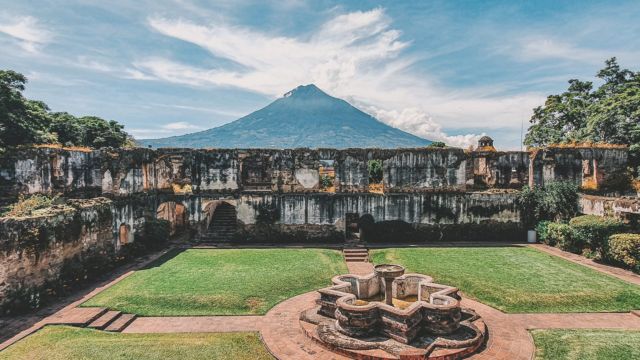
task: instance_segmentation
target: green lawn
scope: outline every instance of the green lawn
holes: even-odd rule
[[[43,329],[0,352],[0,360],[77,360],[81,359],[102,360],[123,359],[140,360],[180,359],[184,360],[209,359],[225,360],[248,359],[265,360],[273,358],[264,347],[257,333],[191,333],[169,334],[134,334],[112,333],[101,331],[63,326],[48,326]]]
[[[145,316],[192,315],[218,315],[263,314],[276,304],[293,296],[329,285],[332,276],[347,272],[341,253],[333,250],[317,249],[234,249],[227,250],[206,249],[189,249],[178,254],[167,261],[136,272],[130,276],[86,302],[82,306],[100,306]]]
[[[403,264],[410,271],[431,275],[438,282],[455,286],[461,289],[465,295],[507,312],[586,312],[627,311],[640,308],[640,287],[625,282],[588,268],[539,251],[531,248],[515,247],[489,247],[485,248],[404,248],[377,250],[373,252],[373,261],[378,264],[387,262]]]
[[[533,330],[532,334],[536,345],[536,359],[541,360],[630,360],[640,359],[640,331],[622,330]]]

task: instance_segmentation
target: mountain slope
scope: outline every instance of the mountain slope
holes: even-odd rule
[[[138,140],[143,146],[162,147],[223,148],[288,148],[305,147],[314,148],[325,147],[329,148],[368,147],[390,148],[427,146],[431,142],[387,125],[354,107],[345,101],[328,95],[314,85],[298,86],[269,105],[246,116],[222,126],[195,133],[159,139]]]

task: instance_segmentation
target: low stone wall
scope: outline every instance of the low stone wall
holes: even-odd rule
[[[111,201],[104,198],[96,198],[91,200],[71,201],[66,205],[52,208],[47,215],[19,218],[0,218],[0,314],[16,310],[24,310],[38,307],[45,298],[56,295],[66,283],[80,281],[92,274],[101,274],[114,264],[118,246],[113,234]]]
[[[624,218],[636,216],[634,217],[640,216],[640,197],[611,197],[587,195],[581,194],[579,201],[579,209],[581,213],[590,215],[605,216],[615,216]]]

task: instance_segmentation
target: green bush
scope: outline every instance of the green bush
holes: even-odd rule
[[[160,248],[167,243],[170,237],[170,222],[166,220],[158,219],[152,219],[146,221],[144,227],[143,233],[139,240],[143,245],[149,249],[155,249]]]
[[[546,242],[550,244],[554,244],[561,249],[567,251],[576,252],[582,249],[582,244],[578,243],[575,238],[573,233],[573,229],[567,224],[551,222],[547,226]]]
[[[553,222],[544,220],[542,221],[541,221],[536,225],[535,229],[537,233],[538,240],[543,243],[551,246],[555,246],[555,243],[550,243],[547,235],[548,231],[548,226]]]
[[[381,160],[370,160],[369,159],[368,164],[369,184],[377,184],[382,183],[383,177],[383,164]]]
[[[607,247],[609,236],[621,232],[624,228],[624,224],[618,219],[611,217],[603,217],[592,215],[582,215],[574,218],[570,220],[569,224],[572,228],[577,242],[582,244],[583,248],[587,248],[601,258],[604,258],[607,252]]]
[[[27,196],[20,194],[17,202],[9,205],[6,212],[0,215],[2,216],[11,217],[21,217],[34,215],[34,213],[38,210],[44,209],[49,207],[56,203],[60,197],[58,194],[52,196],[41,194],[36,194]]]
[[[615,234],[609,237],[608,256],[612,261],[622,264],[637,272],[640,272],[640,234]]]
[[[578,188],[573,182],[552,182],[542,187],[538,187],[530,188],[525,186],[519,194],[517,200],[521,213],[523,224],[528,227],[532,227],[541,220],[560,221],[565,221],[576,215],[578,207]]]

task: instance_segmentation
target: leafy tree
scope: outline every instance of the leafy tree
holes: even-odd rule
[[[382,182],[383,178],[383,165],[381,160],[369,160],[368,163],[369,183],[372,184],[378,184]]]
[[[435,141],[430,144],[429,145],[428,147],[445,148],[446,146],[446,144],[444,142],[440,141]]]
[[[517,202],[519,206],[524,225],[532,227],[542,220],[559,221],[566,221],[575,216],[578,210],[578,202],[579,198],[577,186],[570,182],[557,181],[544,185],[546,186],[530,188],[526,185],[518,195]]]
[[[592,82],[585,82],[573,79],[569,81],[569,89],[560,95],[550,95],[543,106],[536,107],[530,121],[531,125],[525,139],[525,144],[532,146],[542,146],[559,143],[584,142],[603,142],[617,144],[626,144],[630,146],[630,158],[633,166],[640,166],[640,72],[635,72],[625,69],[621,69],[615,57],[606,61],[605,66],[596,76],[604,82],[594,90]]]
[[[31,143],[40,141],[44,134],[46,125],[48,108],[44,103],[35,101],[28,100],[22,95],[22,91],[24,91],[27,80],[22,74],[9,70],[0,70],[0,147],[13,146],[25,143]]]
[[[83,146],[96,148],[105,147],[117,147],[132,146],[135,141],[123,130],[124,126],[113,120],[109,121],[93,116],[77,117],[65,112],[51,113],[47,105],[40,101],[26,99],[22,94],[27,80],[22,74],[9,70],[0,70],[0,148],[25,144],[42,143],[60,143],[66,146]]]
[[[525,140],[528,145],[546,145],[554,143],[581,141],[606,141],[616,143],[620,143],[629,139],[629,134],[624,131],[624,125],[637,125],[637,121],[633,121],[638,112],[638,79],[640,73],[634,73],[628,70],[621,70],[615,58],[606,61],[606,67],[596,75],[605,82],[594,91],[592,82],[584,82],[573,79],[569,81],[570,86],[567,91],[559,95],[550,95],[544,105],[534,109],[534,113],[531,119],[532,124]],[[631,126],[632,134],[637,129]]]

